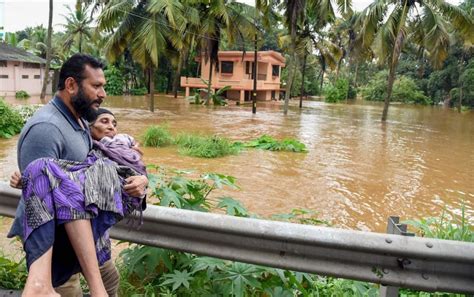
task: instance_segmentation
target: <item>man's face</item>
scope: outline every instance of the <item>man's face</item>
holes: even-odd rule
[[[78,89],[77,93],[71,96],[71,101],[74,108],[79,115],[84,118],[88,121],[93,121],[96,117],[97,110],[100,106],[104,99],[106,95],[104,88],[105,82],[105,77],[103,72],[101,68],[95,69],[87,65],[86,65],[83,75],[84,75],[84,78],[80,84],[78,84]]]

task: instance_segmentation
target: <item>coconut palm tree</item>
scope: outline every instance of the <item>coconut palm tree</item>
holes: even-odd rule
[[[196,48],[200,33],[199,29],[200,23],[200,17],[199,10],[191,4],[193,3],[189,1],[184,3],[182,17],[178,22],[182,28],[181,30],[174,29],[169,32],[168,39],[173,47],[169,52],[174,56],[169,60],[176,61],[176,64],[175,74],[173,79],[172,90],[175,99],[176,98],[180,81],[181,72],[188,59],[191,52]]]
[[[41,25],[34,27],[28,27],[21,31],[17,32],[18,41],[16,46],[21,48],[27,51],[43,58],[46,58],[47,47],[46,42],[47,44],[47,37],[48,33],[47,29]]]
[[[143,0],[139,1],[111,0],[104,7],[98,19],[99,29],[104,30],[110,34],[109,38],[105,46],[106,56],[112,61],[116,60],[128,49],[134,60],[140,64],[146,71],[148,75],[150,99],[150,111],[154,112],[154,70],[158,66],[159,58],[165,51],[168,43],[167,38],[169,32],[175,28],[180,28],[177,20],[182,19],[183,5],[178,1],[153,0],[147,1]]]
[[[208,97],[206,99],[205,104],[208,104],[210,99],[212,79],[212,71],[213,67],[219,72],[218,54],[219,46],[224,33],[227,37],[228,44],[241,44],[243,49],[246,40],[249,40],[256,30],[254,23],[254,19],[256,12],[253,8],[245,4],[240,3],[233,0],[211,0],[209,3],[205,2],[198,3],[196,7],[198,9],[201,21],[199,28],[200,39],[199,46],[199,50],[204,58],[205,62],[209,61]]]
[[[446,59],[450,42],[449,30],[451,26],[468,42],[474,42],[473,20],[465,11],[442,0],[374,0],[361,14],[358,22],[361,27],[360,33],[361,43],[365,47],[372,46],[379,63],[388,63],[389,71],[387,89],[382,116],[382,122],[386,121],[397,67],[400,55],[406,43],[410,41],[421,45],[428,51],[431,62],[435,67],[440,67],[442,62]]]
[[[298,59],[296,46],[298,35],[303,36],[305,31],[305,21],[310,25],[311,34],[318,34],[322,28],[335,19],[335,10],[344,15],[351,12],[352,1],[348,0],[338,0],[334,1],[328,0],[257,0],[257,7],[266,13],[270,10],[275,8],[284,10],[284,23],[291,38],[290,57],[288,64],[292,64],[296,65]],[[288,72],[288,78],[285,95],[285,102],[283,112],[287,114],[292,85],[293,77],[295,72],[291,67]]]
[[[75,7],[74,11],[68,6],[69,13],[67,15],[63,15],[68,23],[62,25],[65,29],[66,34],[65,35],[64,45],[66,49],[71,50],[72,45],[76,45],[78,52],[82,53],[84,49],[83,45],[91,42],[93,34],[93,30],[91,24],[93,20],[88,14],[88,10],[86,5],[84,5],[80,2],[78,2]]]
[[[49,74],[51,59],[52,45],[51,47],[52,30],[53,8],[53,0],[49,0],[49,12],[48,27],[48,31],[46,45],[46,60],[45,71],[42,89],[40,96],[40,100],[44,103],[45,103],[44,97],[45,99],[46,90],[49,80]]]

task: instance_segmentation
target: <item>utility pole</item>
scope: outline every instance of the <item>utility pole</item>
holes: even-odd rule
[[[254,48],[254,61],[252,69],[253,76],[254,82],[253,80],[252,103],[252,113],[255,114],[256,114],[257,94],[257,33],[255,33]]]

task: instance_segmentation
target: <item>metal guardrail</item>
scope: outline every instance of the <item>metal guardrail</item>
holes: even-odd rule
[[[144,213],[144,224],[139,228],[127,226],[126,219],[111,230],[111,237],[136,243],[188,252],[220,258],[292,270],[350,279],[366,281],[380,284],[421,290],[466,293],[474,293],[474,244],[470,243],[348,230],[237,217],[154,206],[149,206]],[[9,188],[7,184],[0,182],[0,215],[13,216],[19,197],[19,191]]]

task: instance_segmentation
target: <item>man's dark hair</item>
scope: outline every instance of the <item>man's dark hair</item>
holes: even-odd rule
[[[102,69],[104,68],[104,64],[92,56],[84,54],[78,54],[75,54],[65,61],[60,70],[58,86],[58,90],[65,90],[65,82],[68,77],[72,77],[76,81],[79,86],[85,77],[83,77],[85,66],[88,65],[95,69],[101,68]]]

